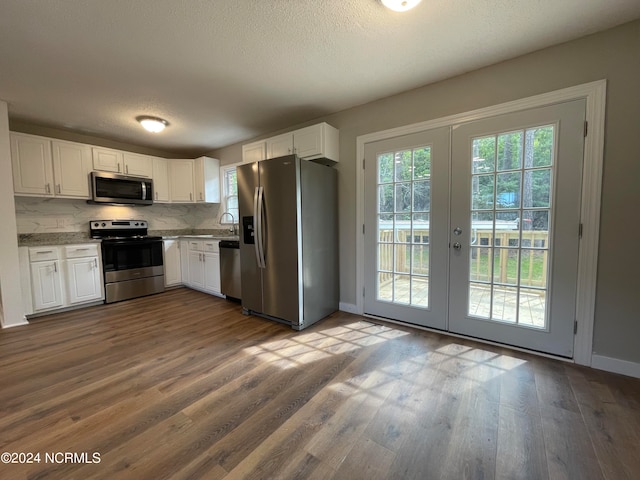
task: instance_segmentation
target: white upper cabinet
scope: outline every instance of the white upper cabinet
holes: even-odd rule
[[[145,155],[122,151],[101,147],[93,147],[93,169],[97,170],[150,178],[153,176],[153,162],[152,157]]]
[[[127,152],[123,152],[124,173],[129,175],[152,178],[153,174],[153,159],[149,156]]]
[[[266,153],[266,140],[254,142],[242,146],[242,159],[243,163],[251,163],[263,160],[267,158]]]
[[[10,137],[14,190],[15,194],[23,194],[43,196],[53,196],[54,192],[53,185],[53,168],[51,158],[51,141],[46,138],[30,135],[10,132]]]
[[[91,150],[89,146],[72,142],[60,141],[32,135],[10,132],[14,189],[14,193],[19,195],[43,196],[88,199],[90,194],[89,187],[89,174],[91,170]]]
[[[92,160],[91,147],[87,145],[77,143],[55,140],[51,140],[52,150],[55,191],[55,196],[74,198],[89,198],[90,194],[89,179],[89,173],[91,172]]]
[[[337,163],[339,155],[339,135],[338,130],[326,123],[321,123],[312,126],[297,130],[293,132],[294,142],[294,151],[300,158],[312,160],[310,159],[326,158]]]
[[[173,159],[169,161],[169,173],[170,193],[171,201],[181,203],[191,203],[195,202],[195,161],[188,159]]]
[[[123,152],[116,150],[100,147],[92,147],[93,163],[93,169],[95,170],[119,173],[123,173],[123,165],[124,161],[123,156]]]
[[[170,202],[170,193],[168,165],[168,160],[164,158],[155,157],[152,159],[154,198],[153,197],[154,202],[162,203],[166,203]]]
[[[205,156],[195,159],[195,185],[196,201],[199,203],[220,203],[220,178],[219,180],[220,169],[219,160]]]
[[[294,137],[292,132],[269,138],[266,142],[267,148],[267,158],[275,158],[287,155],[294,153]]]
[[[268,158],[274,158],[295,153],[301,158],[307,160],[313,160],[326,159],[329,165],[339,161],[339,131],[326,123],[321,123],[272,137],[262,141],[243,145],[243,163],[253,162]],[[265,143],[265,157],[261,159],[259,147]]]

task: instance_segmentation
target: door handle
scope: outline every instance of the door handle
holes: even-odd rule
[[[263,216],[264,200],[264,187],[260,186],[258,194],[258,227],[259,234],[258,247],[260,255],[260,262],[259,266],[264,269],[266,266],[264,250],[264,220]]]
[[[462,243],[457,242],[453,243],[453,248],[456,250],[461,250],[462,246],[461,244]]]

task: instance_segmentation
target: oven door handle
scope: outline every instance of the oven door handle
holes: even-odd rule
[[[118,246],[125,245],[148,245],[158,243],[162,243],[164,240],[153,239],[155,240],[148,239],[150,240],[141,239],[136,240],[109,240],[108,242],[104,241],[102,243],[103,248],[105,246],[118,245]]]

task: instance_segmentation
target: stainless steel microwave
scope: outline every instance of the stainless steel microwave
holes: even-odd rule
[[[153,181],[149,178],[94,171],[91,174],[92,198],[93,202],[98,203],[136,205],[151,205],[153,202]]]

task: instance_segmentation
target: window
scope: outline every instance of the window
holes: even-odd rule
[[[236,164],[221,167],[221,171],[223,200],[220,215],[220,224],[226,224],[239,223],[239,218],[238,195],[237,187]],[[227,211],[230,215],[222,215]],[[233,215],[233,219],[232,221],[231,215]]]

